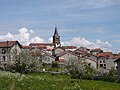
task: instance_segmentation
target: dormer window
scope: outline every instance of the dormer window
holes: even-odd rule
[[[6,52],[6,50],[4,49],[2,49],[2,54],[5,54]]]

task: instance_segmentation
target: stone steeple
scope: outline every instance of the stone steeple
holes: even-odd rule
[[[53,41],[54,47],[56,47],[60,46],[60,37],[57,30],[57,27],[55,27],[55,29],[53,37]]]
[[[55,36],[60,36],[58,34],[57,27],[55,27],[54,37]]]

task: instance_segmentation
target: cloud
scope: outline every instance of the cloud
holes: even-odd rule
[[[34,31],[32,30],[30,30],[30,33],[34,33]]]
[[[24,27],[18,30],[19,33],[18,34],[14,34],[8,33],[5,35],[0,35],[0,41],[6,41],[13,40],[17,40],[22,44],[27,45],[32,42],[36,42],[36,43],[40,42],[44,42],[44,39],[41,38],[37,36],[35,37],[31,37],[31,34],[35,32],[32,30],[28,30],[28,29]]]
[[[53,42],[53,38],[51,36],[48,40],[48,42],[52,43]]]
[[[29,41],[32,42],[37,43],[44,42],[44,39],[40,38],[37,36],[33,38]]]
[[[11,40],[15,39],[14,38],[14,35],[10,33],[8,33],[5,35],[0,36],[0,41]]]
[[[83,37],[84,38],[78,37],[74,37],[73,39],[68,42],[69,41],[62,42],[62,45],[73,45],[85,47],[92,49],[95,48],[100,48],[104,50],[105,51],[111,51],[112,45],[110,43],[106,42],[104,42],[100,40],[99,39],[94,42],[92,42],[88,40],[87,40]]]

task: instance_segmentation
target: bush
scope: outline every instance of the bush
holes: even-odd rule
[[[120,78],[119,76],[117,82],[120,83]]]
[[[67,68],[71,76],[71,78],[83,79],[92,80],[100,80],[104,81],[115,82],[116,81],[116,79],[119,83],[120,81],[119,79],[118,81],[116,77],[116,70],[113,68],[110,69],[108,73],[107,70],[103,69],[98,70],[100,71],[94,69],[94,68],[91,67],[86,64],[81,65],[81,64],[76,63],[72,63],[72,64],[67,66]]]
[[[59,67],[59,66],[58,62],[54,61],[53,63],[52,61],[52,68],[56,68]]]
[[[112,82],[116,81],[116,70],[112,67],[109,71],[108,81]]]
[[[84,72],[84,79],[90,79],[91,80],[92,79],[93,80],[95,76],[95,69],[87,65],[83,66],[85,67]]]

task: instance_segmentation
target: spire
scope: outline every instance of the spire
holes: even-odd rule
[[[60,46],[60,36],[58,34],[57,27],[55,27],[55,29],[53,37],[53,41],[54,47],[56,47]]]
[[[60,36],[58,34],[57,27],[55,27],[54,37],[55,36]]]

